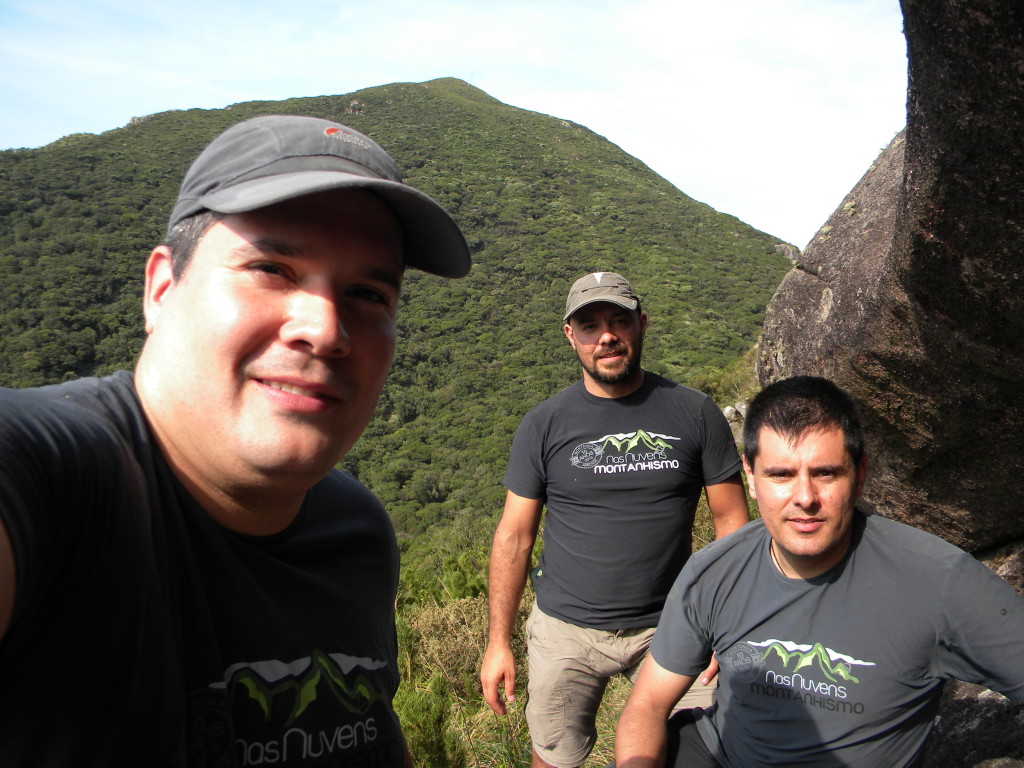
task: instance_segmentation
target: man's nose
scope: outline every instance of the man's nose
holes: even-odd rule
[[[796,476],[793,497],[794,503],[802,509],[806,509],[814,507],[817,503],[817,492],[811,477],[807,474],[801,473]]]
[[[344,322],[342,309],[334,298],[316,293],[301,293],[291,298],[288,318],[283,331],[285,342],[306,346],[312,354],[319,356],[343,356],[350,351],[350,340]]]

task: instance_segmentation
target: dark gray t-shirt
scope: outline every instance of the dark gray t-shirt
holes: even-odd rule
[[[846,766],[850,768],[898,768],[912,764],[923,747],[937,708],[942,681],[950,677],[980,684],[1024,702],[1024,601],[1011,587],[969,555],[938,538],[892,520],[856,514],[851,551],[837,567],[812,580],[785,579],[770,562],[768,533],[759,520],[693,555],[672,589],[650,651],[660,665],[678,674],[699,675],[713,649],[721,666],[717,705],[697,721],[700,732],[712,753],[726,768],[757,768],[761,766]]]
[[[404,746],[391,702],[398,684],[394,617],[398,556],[393,529],[380,503],[350,475],[334,471],[312,489],[293,524],[275,536],[244,536],[219,527],[177,482],[152,439],[129,373],[102,379],[87,379],[39,390],[0,390],[0,516],[9,532],[18,566],[13,620],[0,648],[0,765],[104,766],[403,766]]]
[[[516,433],[504,485],[521,497],[544,500],[547,508],[543,552],[533,580],[539,606],[546,614],[577,625],[605,630],[655,626],[670,586],[690,553],[693,517],[702,489],[733,476],[741,466],[727,421],[709,396],[647,372],[641,389],[624,398],[611,399],[592,396],[580,381],[528,412]]]

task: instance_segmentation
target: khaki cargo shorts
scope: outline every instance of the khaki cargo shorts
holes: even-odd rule
[[[645,628],[610,631],[580,627],[545,615],[535,604],[526,623],[528,672],[526,716],[534,751],[554,768],[575,768],[583,763],[596,742],[596,714],[609,678],[620,673],[633,680],[653,638],[655,628]],[[698,685],[691,695],[699,701],[690,704],[691,694],[687,694],[676,708],[711,705],[711,691]]]

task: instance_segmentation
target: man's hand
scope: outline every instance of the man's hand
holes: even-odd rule
[[[712,654],[712,657],[708,667],[701,673],[698,679],[703,686],[708,686],[718,674],[719,670],[719,665],[714,654]]]
[[[512,651],[509,646],[489,644],[485,653],[480,676],[484,699],[495,713],[501,715],[507,714],[506,700],[511,703],[515,701],[515,663]],[[505,697],[503,701],[500,688],[504,689]]]

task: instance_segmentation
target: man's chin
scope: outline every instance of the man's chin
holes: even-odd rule
[[[592,369],[592,374],[596,380],[604,384],[613,385],[624,383],[630,380],[634,374],[634,369],[626,363],[620,363],[613,366],[607,366],[603,368],[599,365]]]
[[[274,438],[252,443],[247,446],[240,446],[239,453],[247,455],[250,464],[268,476],[278,476],[293,473],[301,475],[325,474],[342,459],[355,440],[340,430],[325,434],[322,429],[301,425],[290,424],[288,429],[267,430],[264,436]],[[301,430],[295,426],[306,427]]]

